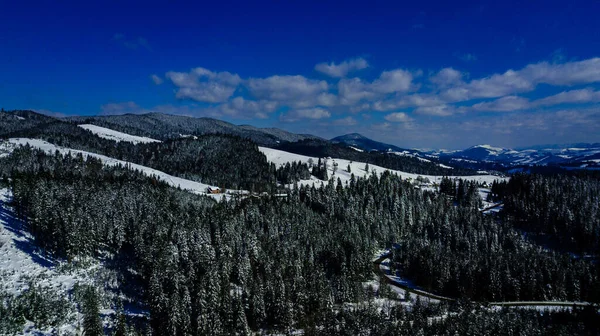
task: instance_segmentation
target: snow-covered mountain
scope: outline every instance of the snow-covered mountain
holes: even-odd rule
[[[528,147],[530,148],[513,149],[490,146],[491,145],[477,145],[464,150],[438,154],[440,158],[448,158],[456,162],[463,160],[479,162],[491,162],[501,164],[506,166],[529,165],[574,165],[581,164],[594,165],[600,162],[600,144],[590,144],[559,145]]]
[[[137,136],[154,138],[161,140],[180,137],[182,135],[192,135],[213,134],[217,133],[234,135],[244,138],[248,138],[262,145],[275,145],[281,142],[292,142],[307,139],[320,139],[318,136],[291,133],[281,129],[273,128],[262,128],[246,125],[235,125],[221,120],[210,118],[199,118],[158,113],[148,113],[146,114],[132,114],[101,116],[78,116],[68,117],[63,120],[83,124],[91,124]]]
[[[361,150],[370,151],[395,152],[403,152],[407,151],[414,152],[418,151],[404,149],[394,145],[380,142],[373,140],[362,135],[358,133],[352,133],[350,134],[343,135],[331,139],[332,142],[337,143],[341,143]]]
[[[390,152],[398,155],[416,157],[423,160],[430,159],[439,159],[444,163],[471,168],[499,169],[517,166],[538,165],[553,165],[578,167],[582,168],[595,167],[600,164],[600,143],[587,144],[583,143],[562,145],[549,145],[526,147],[515,149],[499,147],[486,144],[476,145],[463,150],[450,151],[446,150],[421,151],[413,149],[404,149],[394,145],[376,141],[357,133],[352,133],[333,138],[331,142],[344,144],[356,150]]]

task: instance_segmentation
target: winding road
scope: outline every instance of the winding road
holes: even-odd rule
[[[382,254],[382,255],[373,261],[374,270],[375,274],[381,278],[391,286],[404,290],[427,301],[436,301],[449,302],[456,301],[456,299],[438,295],[425,291],[413,288],[403,284],[391,278],[387,272],[381,268],[382,264],[385,260],[390,259],[390,253]],[[489,302],[487,305],[491,307],[550,307],[571,308],[576,306],[581,307],[592,305],[591,303],[583,302],[564,302],[542,301],[513,301],[511,302]]]

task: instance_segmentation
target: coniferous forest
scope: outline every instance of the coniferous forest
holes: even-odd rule
[[[567,335],[600,333],[598,306],[600,302],[599,231],[600,180],[595,175],[514,175],[506,182],[495,182],[486,201],[503,203],[504,209],[497,214],[483,213],[478,183],[460,179],[443,179],[438,189],[420,189],[412,182],[387,172],[349,180],[346,184],[317,165],[294,162],[278,167],[268,162],[252,141],[227,135],[209,135],[154,144],[117,143],[87,133],[82,139],[59,130],[64,124],[44,131],[40,137],[64,146],[88,150],[162,170],[184,178],[205,181],[231,188],[266,191],[259,196],[234,196],[218,200],[171,187],[159,179],[122,166],[107,166],[93,157],[44,152],[29,146],[17,147],[0,159],[0,182],[12,195],[10,205],[42,254],[76,265],[81,260],[102,260],[114,275],[110,280],[77,285],[64,297],[34,282],[18,296],[0,290],[0,334],[18,334],[27,322],[50,328],[63,324],[69,315],[69,300],[77,302],[76,309],[80,316],[79,330],[87,335],[235,335],[268,334],[344,335]],[[446,297],[450,300],[430,301],[409,290],[394,291],[373,267],[380,249],[389,250],[389,273],[407,280],[422,291]],[[493,302],[529,302],[583,302],[554,310],[491,307]],[[296,184],[312,175],[329,181],[319,186]],[[285,198],[275,193],[287,183]],[[131,314],[133,307],[142,314]],[[115,313],[101,313],[108,308]]]

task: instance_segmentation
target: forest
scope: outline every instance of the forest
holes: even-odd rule
[[[484,215],[472,203],[476,189],[467,182],[458,181],[456,194],[417,190],[412,184],[388,173],[363,179],[352,178],[346,186],[333,180],[320,188],[308,187],[293,188],[287,197],[235,198],[220,202],[168,187],[159,181],[123,167],[105,167],[96,159],[48,154],[23,146],[1,161],[1,179],[12,189],[16,212],[26,222],[38,245],[54,255],[68,260],[108,253],[122,264],[121,289],[129,288],[127,297],[149,311],[149,320],[121,319],[122,330],[159,335],[222,335],[301,330],[313,335],[374,334],[430,334],[481,333],[485,330],[500,330],[507,334],[542,334],[565,335],[575,330],[590,334],[598,333],[598,314],[595,308],[549,313],[511,309],[493,312],[471,302],[514,300],[568,300],[600,302],[599,268],[593,262],[543,248],[526,239],[511,221]],[[394,303],[394,294],[365,285],[372,277],[372,260],[375,250],[393,245],[393,269],[425,289],[460,299],[454,304],[431,304],[417,303],[409,308]],[[93,292],[82,290],[90,328],[98,332],[98,325],[93,318],[99,307]],[[28,309],[14,310],[9,307],[28,307],[32,302],[25,297],[16,305],[4,305],[7,316],[18,316]],[[377,307],[378,298],[387,302],[385,310]],[[22,319],[10,318],[15,322],[3,328],[14,328]],[[351,302],[355,308],[343,308]],[[460,194],[463,201],[454,200]]]

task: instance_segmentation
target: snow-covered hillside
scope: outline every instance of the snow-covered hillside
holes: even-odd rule
[[[74,303],[68,303],[68,294],[73,288],[75,284],[92,284],[97,273],[105,271],[102,264],[96,260],[89,260],[85,267],[64,267],[66,263],[47,256],[34,244],[34,239],[27,230],[23,222],[16,218],[9,203],[12,196],[8,189],[0,189],[0,290],[11,296],[17,296],[32,285],[41,287],[52,291],[56,296],[64,299],[67,305],[73,304],[68,319],[59,329],[59,334],[75,334],[77,321],[80,317],[75,311]],[[52,328],[45,328],[41,329],[34,327],[33,323],[27,322],[21,334],[28,335],[48,335],[53,334]]]
[[[439,183],[444,176],[421,175],[403,172],[402,171],[392,170],[378,166],[369,164],[369,171],[365,171],[366,164],[362,162],[358,162],[341,159],[334,159],[330,158],[321,160],[327,162],[328,172],[330,178],[334,173],[335,168],[335,179],[340,178],[343,183],[350,180],[352,174],[358,177],[363,177],[368,176],[372,171],[381,174],[387,170],[399,176],[404,179],[408,179],[415,180],[419,177],[426,178],[433,183]],[[301,155],[264,147],[259,147],[259,150],[266,156],[268,161],[272,162],[278,166],[282,166],[289,162],[299,161],[305,163],[312,161],[314,165],[318,163],[319,158]],[[495,180],[506,180],[507,178],[491,175],[476,175],[472,176],[460,176],[459,178],[490,184]],[[313,177],[311,180],[304,180],[298,184],[319,184],[324,182]],[[350,166],[350,172],[346,169]]]
[[[78,126],[91,132],[97,135],[102,138],[117,141],[117,142],[122,141],[130,142],[135,144],[142,143],[146,143],[159,142],[161,141],[152,138],[136,136],[124,133],[110,129],[98,126],[91,124],[82,124]]]
[[[0,289],[12,294],[18,294],[28,287],[29,280],[37,278],[42,279],[36,283],[53,287],[63,292],[71,289],[76,282],[84,282],[89,281],[89,276],[87,271],[73,272],[61,272],[57,270],[57,262],[41,253],[34,245],[33,238],[26,230],[22,222],[15,217],[10,206],[8,205],[11,195],[8,189],[0,189],[0,240]],[[92,270],[100,265],[93,265],[88,270]]]
[[[197,194],[208,195],[217,199],[229,196],[225,194],[206,194],[207,189],[210,185],[173,176],[158,170],[125,161],[119,160],[102,155],[79,150],[71,149],[58,146],[39,139],[19,138],[12,138],[7,141],[14,146],[24,145],[28,144],[33,147],[41,149],[50,154],[52,154],[58,151],[62,154],[68,154],[73,155],[82,154],[84,158],[93,157],[102,161],[104,165],[111,166],[121,165],[133,170],[138,170],[148,176],[154,176],[172,186],[180,188]],[[247,193],[244,191],[230,190],[231,193]]]

